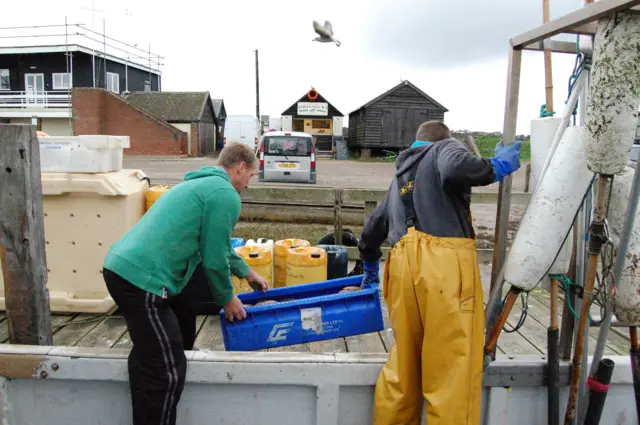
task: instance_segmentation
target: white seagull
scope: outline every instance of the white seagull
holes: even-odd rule
[[[311,41],[316,41],[324,43],[330,42],[334,42],[338,46],[342,45],[339,41],[333,37],[333,32],[331,23],[327,19],[323,27],[317,22],[319,21],[314,20],[313,25],[315,32],[320,35]]]

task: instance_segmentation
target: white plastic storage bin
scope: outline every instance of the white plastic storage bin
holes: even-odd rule
[[[247,241],[245,245],[248,246],[260,246],[265,248],[270,252],[272,257],[273,257],[274,244],[274,241],[270,239],[268,240],[264,238],[259,238],[256,240],[251,239]]]
[[[51,312],[64,312],[108,313],[115,309],[115,304],[108,293],[102,274],[102,264],[110,246],[130,229],[145,213],[145,196],[149,186],[144,173],[138,170],[122,170],[117,172],[90,174],[42,173],[43,205],[48,277],[47,287],[49,291]],[[5,310],[4,285],[0,289],[0,309]]]
[[[130,147],[130,136],[92,135],[83,135],[81,136],[69,136],[39,137],[40,147],[40,153],[41,171],[45,173],[53,172],[58,173],[98,173],[122,170],[123,150]]]

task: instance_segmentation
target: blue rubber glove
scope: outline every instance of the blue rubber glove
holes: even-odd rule
[[[379,261],[370,261],[372,262],[363,261],[364,275],[363,284],[371,283],[376,284],[380,284],[379,277]]]
[[[494,169],[494,172],[496,176],[494,182],[499,182],[506,176],[512,173],[520,168],[520,150],[522,143],[521,141],[516,141],[509,145],[504,146],[502,140],[496,144],[494,157],[490,159]]]

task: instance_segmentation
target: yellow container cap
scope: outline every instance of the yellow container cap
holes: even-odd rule
[[[244,259],[246,263],[250,266],[255,266],[266,265],[271,263],[271,252],[263,246],[253,245],[255,246],[244,246],[235,248],[236,253]]]
[[[274,254],[277,256],[287,256],[287,251],[293,247],[309,247],[311,246],[310,242],[305,240],[299,239],[282,239],[284,240],[279,240],[275,242],[274,247]]]
[[[298,247],[289,249],[287,255],[287,264],[295,266],[302,266],[309,267],[325,265],[327,262],[326,252],[324,249],[315,247]]]

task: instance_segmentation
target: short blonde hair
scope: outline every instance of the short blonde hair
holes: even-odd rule
[[[229,144],[222,149],[217,160],[218,165],[227,168],[231,168],[237,164],[244,162],[250,167],[255,167],[257,163],[257,159],[254,151],[248,146],[242,143],[235,142]]]
[[[451,138],[451,133],[448,127],[444,123],[437,121],[432,120],[422,123],[416,133],[416,141],[435,142]]]

